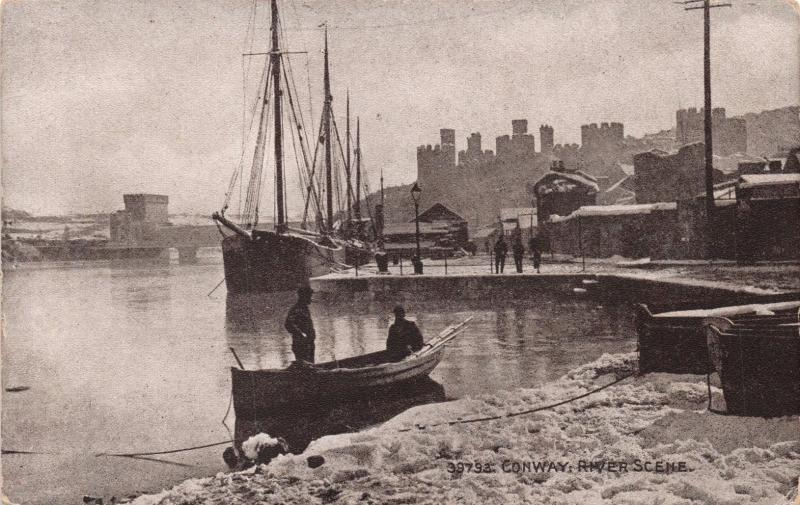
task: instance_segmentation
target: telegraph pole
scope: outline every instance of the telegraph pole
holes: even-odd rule
[[[703,9],[704,15],[704,132],[705,166],[706,220],[706,239],[707,255],[709,259],[713,258],[715,250],[713,237],[714,233],[713,219],[715,211],[715,206],[713,186],[713,148],[712,125],[711,78],[710,53],[710,9],[720,7],[732,7],[731,3],[721,3],[711,4],[709,0],[686,0],[675,3],[684,4],[703,4],[685,7],[684,10],[692,10]]]

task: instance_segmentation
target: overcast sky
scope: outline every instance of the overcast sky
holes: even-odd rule
[[[383,166],[388,186],[416,179],[416,145],[437,142],[440,127],[456,128],[457,149],[463,149],[469,132],[481,131],[485,148],[494,149],[494,137],[509,132],[511,119],[526,118],[537,136],[540,122],[554,125],[556,142],[578,142],[583,122],[623,121],[626,134],[639,135],[673,126],[676,107],[702,106],[702,11],[687,11],[669,0],[516,0],[456,1],[280,0],[291,51],[309,51],[292,57],[296,77],[305,82],[307,65],[311,76],[315,115],[320,109],[322,22],[329,22],[334,105],[343,125],[345,89],[349,86],[354,114],[361,115],[364,159],[374,189],[379,166]],[[170,195],[170,212],[210,212],[220,207],[227,183],[239,160],[242,145],[243,57],[252,0],[6,0],[2,5],[2,175],[4,204],[36,213],[111,211],[122,207],[122,192],[150,192]],[[713,104],[726,107],[730,115],[798,104],[800,73],[798,16],[787,0],[733,1],[735,7],[712,10]],[[266,50],[268,1],[258,0],[255,50]],[[272,207],[269,187],[262,207]],[[292,211],[301,205],[296,197],[290,203]]]

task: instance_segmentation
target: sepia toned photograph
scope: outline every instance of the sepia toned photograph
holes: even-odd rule
[[[2,178],[1,484],[3,505],[419,504],[800,505],[800,2],[794,0],[6,0],[0,3],[0,146]]]

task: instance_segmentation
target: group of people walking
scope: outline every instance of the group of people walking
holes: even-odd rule
[[[523,273],[523,262],[526,251],[522,240],[521,231],[517,228],[511,238],[511,249],[517,273]],[[494,273],[503,273],[508,252],[508,245],[502,233],[495,244],[493,249],[494,257]],[[536,237],[529,238],[529,249],[533,263],[533,266],[537,273],[540,273],[541,254]]]

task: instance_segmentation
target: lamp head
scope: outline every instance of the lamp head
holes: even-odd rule
[[[417,182],[415,182],[411,189],[411,194],[413,199],[415,203],[418,203],[422,191]]]

